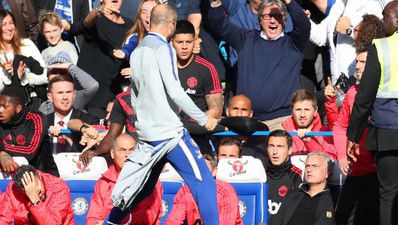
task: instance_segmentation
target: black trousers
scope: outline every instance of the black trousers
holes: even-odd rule
[[[380,201],[380,225],[398,225],[398,150],[390,150],[386,151],[378,152],[377,159],[377,171],[379,183]]]
[[[342,188],[338,202],[336,210],[336,215],[335,217],[336,225],[379,225],[379,215],[378,182],[376,173],[372,173],[362,176],[348,176]]]

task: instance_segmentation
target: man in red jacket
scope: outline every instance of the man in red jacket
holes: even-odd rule
[[[327,126],[322,125],[320,117],[317,111],[318,108],[316,99],[312,92],[303,89],[299,89],[292,95],[291,106],[292,116],[285,120],[282,125],[287,132],[297,131],[297,136],[293,136],[293,151],[290,155],[306,155],[311,152],[323,152],[335,160],[338,157],[333,144],[333,138],[324,136],[307,136],[307,133],[315,131],[331,131]]]
[[[66,225],[75,225],[75,222],[73,218],[73,211],[71,207],[71,200],[70,191],[66,183],[61,179],[52,175],[36,170],[32,165],[21,165],[16,171],[13,177],[13,182],[10,182],[5,193],[4,194],[2,203],[0,203],[0,224],[2,225],[15,223],[13,224],[51,225],[55,224]]]
[[[325,106],[328,122],[333,129],[334,144],[336,149],[340,168],[343,173],[347,175],[346,179],[339,197],[339,201],[336,208],[336,225],[346,224],[350,221],[354,221],[354,223],[363,225],[379,223],[379,214],[378,209],[379,205],[378,194],[378,183],[376,171],[376,163],[370,151],[365,146],[368,131],[367,127],[363,132],[359,143],[359,156],[356,161],[350,161],[347,157],[346,149],[347,143],[347,130],[356,95],[359,89],[359,82],[350,87],[346,94],[340,110],[340,112],[336,103],[336,91],[330,83],[325,89],[325,97],[326,99]],[[365,67],[367,55],[367,49],[357,49],[356,64],[356,79],[360,81]],[[379,18],[372,19],[369,15],[364,17],[363,21],[361,22],[362,26],[366,24],[370,29],[375,30],[374,20]],[[365,32],[369,32],[366,28]]]
[[[120,134],[115,140],[111,149],[111,156],[114,162],[96,183],[87,216],[86,225],[97,224],[102,224],[107,217],[113,207],[111,200],[111,194],[117,180],[120,172],[128,156],[132,153],[137,142],[133,137],[128,134]],[[123,224],[146,225],[160,225],[160,218],[162,214],[162,198],[163,190],[160,182],[158,181],[152,194],[135,207],[127,217],[122,220]]]
[[[199,213],[198,207],[188,186],[185,185],[179,190],[174,198],[174,204],[172,210],[165,223],[165,225],[179,225],[184,224],[185,219],[189,225],[202,225],[203,222]],[[243,223],[241,219],[238,205],[239,203],[239,199],[234,188],[229,184],[220,180],[216,180],[217,195],[217,199],[219,215],[219,225],[242,225]],[[215,170],[217,166],[217,161],[213,156],[208,154],[203,155],[206,161],[206,163],[213,175],[215,174]]]

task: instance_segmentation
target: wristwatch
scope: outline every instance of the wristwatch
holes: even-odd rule
[[[346,31],[346,35],[351,35],[353,31],[353,27],[351,26],[347,28]]]
[[[42,200],[37,200],[31,204],[34,206],[37,206],[41,201]]]

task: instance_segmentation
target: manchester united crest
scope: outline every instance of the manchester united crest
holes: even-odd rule
[[[194,88],[198,85],[198,81],[195,77],[191,77],[187,79],[187,86],[190,88]]]

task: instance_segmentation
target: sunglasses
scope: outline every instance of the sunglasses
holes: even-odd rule
[[[283,18],[283,14],[279,13],[272,13],[268,14],[262,14],[261,17],[263,20],[270,20],[271,18],[272,17],[277,20],[282,20]]]

